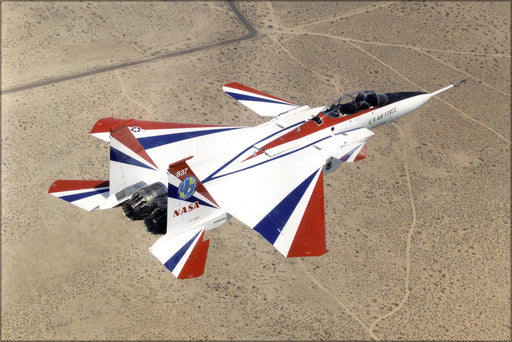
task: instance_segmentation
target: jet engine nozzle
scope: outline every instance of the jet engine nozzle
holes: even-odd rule
[[[144,222],[148,232],[152,234],[165,234],[167,230],[167,209],[157,208],[153,212],[149,217],[144,220]]]
[[[151,216],[152,214],[157,208],[166,209],[167,205],[167,187],[161,183],[155,183],[144,187],[133,194],[132,197],[125,202],[122,207],[124,216],[131,220],[143,220]]]

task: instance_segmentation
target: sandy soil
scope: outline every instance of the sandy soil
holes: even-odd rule
[[[2,2],[2,340],[63,340],[302,339],[362,340],[509,340],[511,336],[510,289],[510,4],[506,2],[428,2],[422,3],[360,2],[236,2],[241,18],[227,2],[118,2]],[[148,120],[235,125],[256,125],[265,121],[223,93],[220,85],[235,80],[285,99],[313,106],[324,105],[344,93],[367,88],[382,91],[432,91],[467,77],[465,85],[437,97],[414,114],[375,130],[365,161],[346,165],[324,179],[328,253],[319,258],[285,259],[258,234],[235,220],[206,234],[211,241],[204,277],[178,282],[147,250],[157,238],[146,233],[141,222],[127,222],[119,209],[87,213],[46,194],[55,179],[108,179],[108,145],[86,134],[99,118],[110,116]]]

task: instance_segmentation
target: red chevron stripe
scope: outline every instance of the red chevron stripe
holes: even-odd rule
[[[323,185],[323,171],[320,171],[320,173],[305,211],[302,219],[300,223],[293,241],[288,253],[287,257],[294,257],[317,256],[323,255],[326,251],[325,232],[324,196]]]
[[[198,277],[203,275],[206,261],[209,244],[209,240],[203,241],[204,229],[200,235],[198,240],[187,260],[180,273],[177,277],[179,279],[185,279]]]
[[[365,143],[356,157],[355,156],[354,162],[364,159],[367,157],[367,147],[366,143]]]
[[[225,84],[224,87],[227,87],[239,90],[244,91],[263,96],[267,97],[284,102],[289,104],[293,104],[293,103],[271,95],[260,91],[256,89],[252,88],[236,82],[232,82],[232,83]]]
[[[124,125],[117,129],[111,131],[111,137],[115,139],[145,160],[152,165],[157,169],[159,169],[138,141],[133,135],[126,125]]]
[[[193,176],[197,180],[197,184],[196,191],[197,192],[206,198],[212,203],[216,206],[219,207],[215,200],[213,198],[204,186],[200,180],[195,174],[186,161],[192,158],[194,156],[190,156],[179,161],[169,165],[168,172],[172,174],[182,181],[189,176]]]

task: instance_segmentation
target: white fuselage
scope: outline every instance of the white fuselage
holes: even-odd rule
[[[268,156],[272,157],[284,152],[319,141],[328,137],[361,128],[365,128],[370,129],[395,120],[414,111],[430,100],[431,94],[420,94],[377,108],[371,108],[351,115],[347,115],[335,118],[330,117],[320,112],[324,107],[309,109],[302,112],[288,113],[284,114],[284,118],[278,117],[275,119],[276,123],[285,122],[297,122],[297,120],[289,120],[292,118],[286,116],[294,116],[303,117],[306,113],[310,118],[297,125],[291,125],[288,129],[284,129],[280,134],[258,143],[254,145],[255,150],[253,154],[254,158],[264,153]]]

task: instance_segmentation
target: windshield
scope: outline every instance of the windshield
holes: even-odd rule
[[[326,107],[328,108],[323,111],[324,114],[334,118],[354,114],[360,111],[367,109],[384,106],[390,101],[387,95],[378,93],[370,90],[363,90],[344,95]]]

